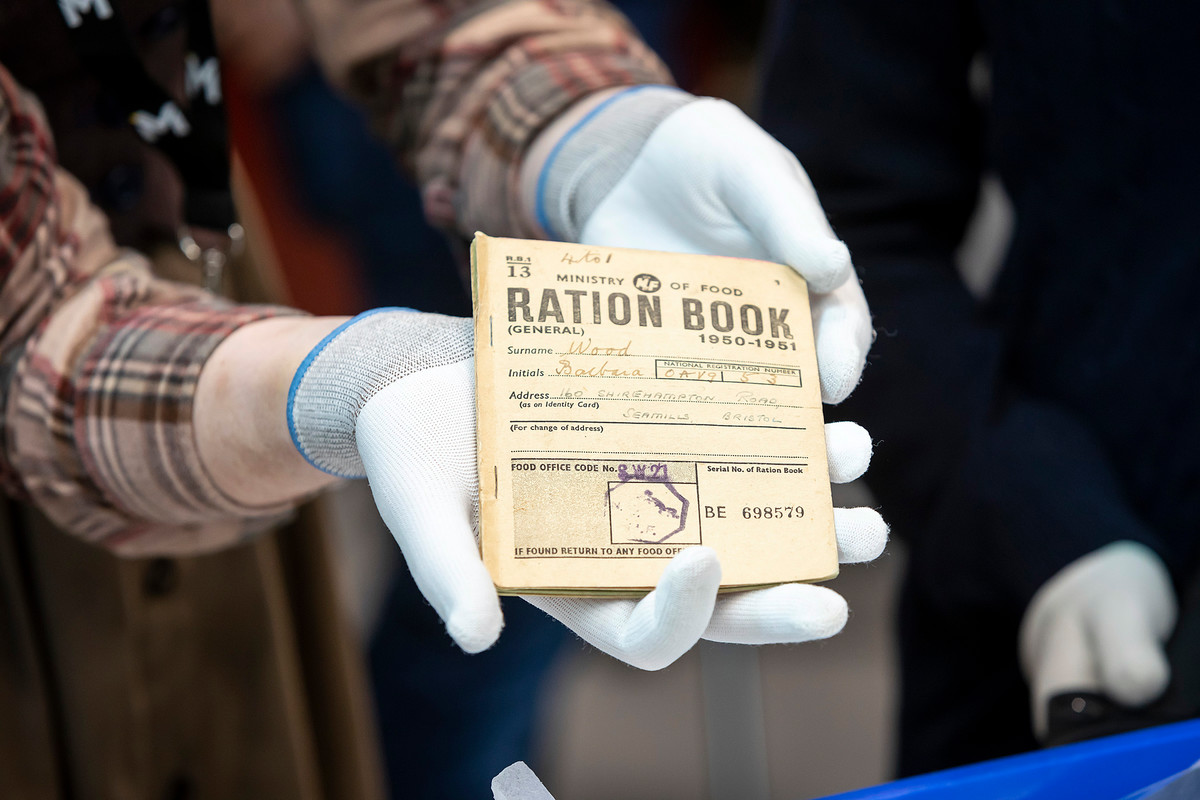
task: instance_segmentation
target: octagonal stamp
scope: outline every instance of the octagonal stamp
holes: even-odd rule
[[[695,484],[673,484],[668,481],[646,481],[628,480],[609,483],[608,498],[611,527],[611,540],[613,544],[641,543],[646,544],[701,544],[700,529],[696,519],[697,493]]]

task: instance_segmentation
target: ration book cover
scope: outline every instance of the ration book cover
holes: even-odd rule
[[[642,594],[652,589],[668,560],[685,547],[704,544],[719,552],[723,591],[835,577],[838,570],[820,394],[806,284],[791,268],[768,262],[477,236],[472,245],[478,426],[481,544],[484,560],[500,592],[602,596]]]

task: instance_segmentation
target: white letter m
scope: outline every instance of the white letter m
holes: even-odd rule
[[[147,142],[153,143],[164,133],[168,131],[179,137],[187,136],[190,132],[190,126],[186,118],[180,110],[172,101],[166,101],[156,115],[143,111],[136,111],[130,116],[131,121],[140,137]]]
[[[83,15],[94,11],[98,19],[109,19],[114,14],[108,0],[58,0],[58,4],[68,27],[73,29],[81,26]]]
[[[205,101],[210,105],[215,105],[221,102],[221,92],[220,77],[218,61],[215,57],[209,57],[202,64],[194,53],[188,53],[185,59],[185,94],[190,98],[194,97],[198,91],[203,90]]]

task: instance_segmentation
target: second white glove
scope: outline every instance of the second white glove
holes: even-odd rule
[[[808,176],[794,155],[729,102],[710,98],[696,99],[674,88],[649,86],[630,89],[607,99],[562,138],[543,166],[537,199],[538,217],[551,236],[589,244],[771,260],[791,266],[809,283],[822,396],[825,403],[841,403],[859,382],[873,337],[869,308],[852,267],[849,251],[832,231]]]
[[[1118,541],[1080,558],[1060,570],[1036,592],[1022,619],[1019,636],[1021,664],[1031,688],[1031,707],[1036,735],[1043,739],[1047,732],[1047,707],[1050,697],[1069,691],[1097,691],[1126,705],[1139,706],[1153,701],[1165,691],[1171,675],[1163,645],[1176,625],[1177,605],[1171,579],[1161,559],[1145,545],[1130,541]]]

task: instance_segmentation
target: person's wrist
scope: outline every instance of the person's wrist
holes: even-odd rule
[[[377,308],[350,319],[333,329],[307,353],[298,365],[290,381],[286,401],[286,424],[295,449],[311,466],[336,477],[359,478],[366,476],[356,437],[357,416],[367,403],[388,386],[414,373],[469,359],[473,354],[472,320],[399,308]]]
[[[193,415],[198,455],[215,484],[232,499],[253,506],[287,501],[327,485],[331,478],[310,467],[292,444],[285,421],[286,398],[293,372],[313,346],[346,318],[340,317],[283,316],[254,321],[233,332],[208,358],[197,381]]]
[[[657,125],[673,112],[697,98],[675,87],[660,85],[640,85],[607,89],[588,96],[570,107],[538,136],[523,159],[520,181],[521,202],[530,224],[549,238],[576,241],[588,216],[626,172]]]
[[[537,212],[539,181],[550,156],[559,141],[594,110],[609,98],[630,87],[611,87],[587,95],[576,101],[561,113],[536,136],[522,158],[519,177],[519,197],[523,214],[528,225],[545,237],[550,236],[537,222]]]

